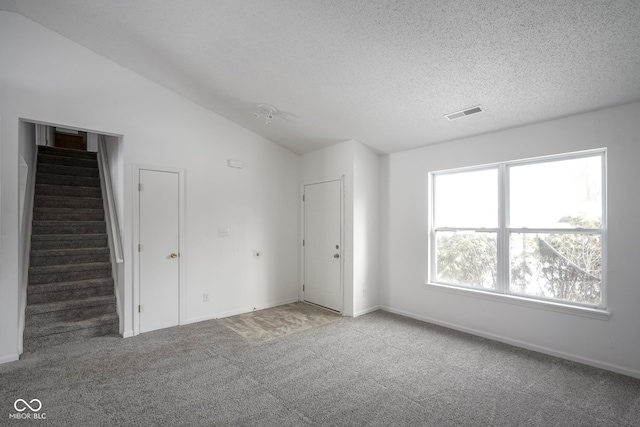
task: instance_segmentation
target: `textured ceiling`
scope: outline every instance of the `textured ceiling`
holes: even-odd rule
[[[381,152],[392,152],[640,100],[640,1],[516,0],[473,1],[389,0],[109,0],[0,0],[0,9],[15,11],[174,91],[300,154],[353,138]],[[254,117],[257,103],[270,103],[281,111],[270,126]],[[481,103],[486,112],[450,122],[443,115]]]

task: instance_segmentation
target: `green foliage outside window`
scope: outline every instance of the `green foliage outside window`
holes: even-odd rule
[[[577,233],[544,234],[540,233],[516,233],[511,237],[510,292],[561,300],[595,304],[599,304],[601,299],[602,244],[600,234]],[[438,232],[437,237],[437,278],[445,282],[488,289],[496,289],[498,282],[496,233],[468,232]],[[559,222],[580,229],[597,229],[600,223],[599,219],[590,219],[584,216],[562,217]]]

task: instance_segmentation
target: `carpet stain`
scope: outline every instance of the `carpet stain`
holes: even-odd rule
[[[251,343],[263,342],[329,323],[342,317],[341,315],[322,308],[301,302],[297,302],[280,306],[220,319],[218,321],[240,335]]]

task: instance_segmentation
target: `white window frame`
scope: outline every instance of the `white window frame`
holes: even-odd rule
[[[429,203],[428,218],[429,235],[428,252],[429,256],[428,279],[427,284],[434,287],[434,289],[452,293],[512,303],[519,305],[530,306],[598,318],[608,319],[610,314],[607,310],[607,175],[607,149],[599,149],[511,161],[468,167],[428,172]],[[568,228],[531,228],[511,227],[509,223],[509,167],[598,156],[601,158],[602,217],[600,229]],[[597,305],[509,292],[510,279],[509,238],[511,233],[525,233],[530,234],[541,233],[564,234],[568,233],[595,234],[600,235],[602,244],[601,303]],[[435,207],[435,176],[447,174],[486,170],[489,169],[498,169],[498,228],[464,228],[436,227],[434,223]],[[491,289],[448,283],[436,280],[436,231],[464,231],[497,232],[497,282],[496,289]]]

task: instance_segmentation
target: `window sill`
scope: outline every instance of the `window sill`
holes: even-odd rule
[[[609,320],[611,314],[608,310],[592,308],[573,306],[565,304],[531,299],[510,295],[499,294],[481,290],[427,282],[426,285],[432,289],[438,291],[493,301],[503,303],[507,303],[521,306],[579,316],[602,320]]]

